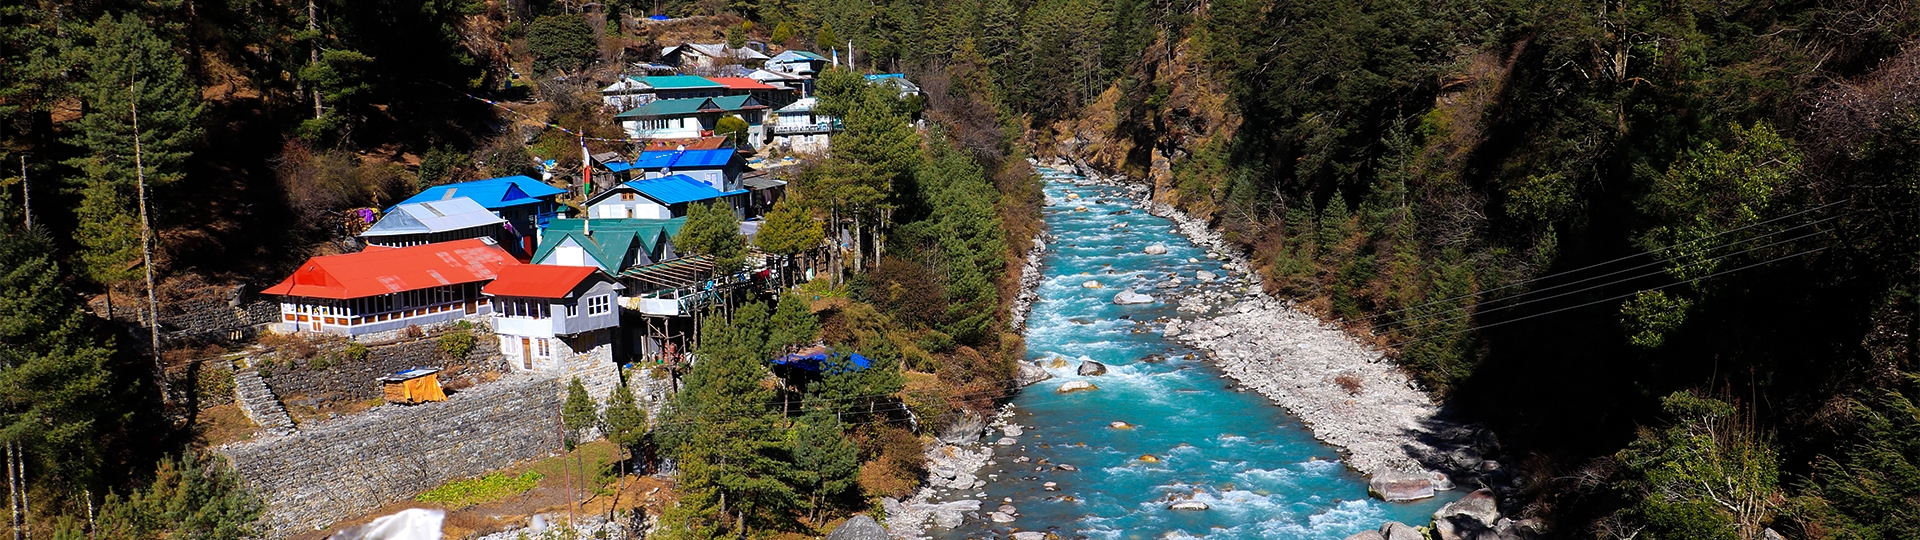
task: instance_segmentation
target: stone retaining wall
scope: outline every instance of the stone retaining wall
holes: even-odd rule
[[[336,403],[372,400],[382,396],[382,388],[375,378],[395,372],[418,367],[438,368],[443,370],[439,377],[442,385],[483,373],[500,373],[506,369],[498,354],[498,341],[488,334],[475,329],[475,346],[464,358],[448,359],[441,352],[437,336],[392,344],[369,347],[366,360],[354,360],[337,353],[344,343],[332,343],[310,359],[295,361],[292,366],[280,362],[266,369],[266,381],[287,404],[315,407]],[[315,367],[315,359],[336,358],[339,364]],[[262,367],[264,359],[250,358],[249,365]]]
[[[565,385],[557,378],[519,374],[454,394],[448,401],[411,406],[379,406],[365,413],[306,426],[292,434],[231,445],[218,449],[268,506],[263,521],[269,538],[284,538],[366,513],[456,479],[478,476],[525,460],[555,455],[560,449],[556,425]]]

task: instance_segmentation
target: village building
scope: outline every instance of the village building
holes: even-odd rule
[[[509,233],[504,219],[465,196],[450,199],[403,204],[394,207],[369,228],[358,235],[359,239],[369,246],[388,247],[404,247],[477,238],[487,238],[507,248],[509,252],[523,257],[527,252],[522,249],[519,235]]]
[[[320,332],[348,336],[360,336],[492,314],[492,307],[480,291],[503,268],[521,263],[488,237],[395,248],[372,246],[358,253],[312,257],[284,281],[262,291],[266,295],[280,297],[281,319],[274,329],[283,332]]]
[[[725,86],[703,77],[688,75],[653,75],[649,76],[628,76],[600,90],[604,106],[624,110],[641,106],[656,100],[701,98],[727,95]]]
[[[709,98],[661,99],[617,114],[615,118],[632,138],[689,138],[713,136],[719,120],[727,116],[737,116],[748,124],[747,140],[752,145],[764,140],[764,125],[766,107],[749,95],[738,95]]]
[[[724,43],[684,43],[677,46],[665,48],[661,53],[661,63],[685,69],[712,70],[729,65],[756,67],[763,65],[770,57],[751,48],[730,48]]]
[[[920,87],[905,78],[904,74],[893,73],[889,74],[871,74],[864,76],[869,84],[891,86],[899,93],[898,97],[903,98],[921,95]]]
[[[532,260],[537,265],[591,267],[615,276],[626,269],[669,261],[679,257],[672,244],[672,238],[684,223],[684,219],[599,218],[595,219],[560,219],[553,222]]]
[[[812,78],[816,76],[827,68],[831,62],[828,58],[813,52],[801,50],[786,50],[766,61],[766,70]]]
[[[797,93],[785,88],[778,87],[747,77],[713,77],[709,79],[725,86],[727,95],[732,96],[744,95],[753,97],[754,101],[769,108],[777,108],[798,99]]]
[[[568,371],[573,363],[611,364],[615,361],[612,349],[620,323],[619,300],[623,286],[597,268],[582,266],[516,265],[501,269],[494,280],[483,287],[482,292],[490,299],[494,315],[492,322],[502,356],[515,371]]]
[[[447,184],[431,187],[405,200],[401,204],[446,200],[463,197],[469,199],[503,219],[508,233],[518,239],[513,242],[504,242],[518,245],[513,251],[520,254],[531,253],[538,244],[538,231],[550,220],[560,215],[565,206],[557,202],[557,197],[568,192],[527,176],[504,177]]]
[[[745,77],[768,85],[787,90],[796,98],[812,97],[815,90],[812,77],[785,72],[762,69],[758,69],[745,74]]]
[[[634,218],[641,219],[667,219],[685,217],[691,204],[706,204],[718,201],[735,208],[737,214],[745,201],[737,201],[748,192],[742,188],[722,191],[703,181],[681,174],[640,179],[622,183],[597,193],[584,204],[587,217],[598,219]]]
[[[828,151],[831,134],[844,130],[844,125],[839,119],[817,112],[817,98],[807,97],[774,111],[769,121],[771,138],[767,146],[789,152],[803,154],[818,154]]]
[[[720,191],[730,192],[741,188],[740,179],[746,168],[740,152],[731,148],[708,150],[682,150],[642,152],[633,163],[633,167],[644,172],[642,178],[656,178],[673,175],[686,175],[702,182]]]

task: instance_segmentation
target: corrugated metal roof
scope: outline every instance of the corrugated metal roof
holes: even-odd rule
[[[612,272],[620,271],[626,257],[636,250],[649,254],[659,253],[664,256],[672,253],[670,238],[678,232],[686,219],[600,218],[591,220],[592,235],[585,234],[588,220],[573,218],[551,220],[532,259],[536,261],[547,261],[554,250],[570,242],[582,247],[585,252],[602,266]],[[642,265],[655,263],[651,259],[634,262]]]
[[[646,170],[675,169],[707,169],[724,167],[731,164],[737,150],[730,148],[721,148],[708,150],[688,150],[652,151],[642,152],[634,162],[634,166]]]
[[[802,61],[829,61],[826,57],[810,51],[800,50],[789,50],[781,53],[773,58],[775,62]]]
[[[714,104],[712,99],[706,98],[683,98],[681,99],[663,99],[655,100],[636,108],[617,114],[615,118],[628,118],[651,117],[685,115],[696,114],[705,109],[716,111],[722,110],[718,105]]]
[[[738,95],[736,96],[727,96],[711,98],[715,105],[726,111],[735,111],[767,108],[749,95]]]
[[[601,271],[593,267],[546,265],[517,265],[501,268],[496,277],[481,290],[487,295],[559,299],[565,298],[582,283]]]
[[[655,90],[703,89],[708,88],[722,88],[723,85],[704,77],[688,75],[669,75],[665,76],[633,76],[628,78]]]
[[[367,230],[358,236],[362,237],[374,237],[454,231],[500,223],[504,220],[465,195],[443,200],[419,202],[398,205],[389,213]],[[448,190],[448,196],[456,194],[457,190]]]
[[[500,268],[520,264],[490,239],[479,238],[399,248],[371,249],[357,253],[311,258],[283,282],[261,291],[270,295],[336,299],[359,298],[450,285],[493,280]]]
[[[657,178],[627,182],[625,185],[632,187],[649,198],[667,205],[709,200],[744,191],[738,190],[734,192],[723,193],[709,185],[682,174],[676,174]]]
[[[724,85],[727,89],[734,90],[774,90],[776,88],[753,79],[742,77],[716,77],[709,79],[715,82]]]
[[[455,183],[431,187],[401,202],[403,204],[445,200],[462,197],[471,199],[482,207],[489,209],[498,209],[542,202],[548,198],[567,192],[527,176],[509,176],[496,178]],[[387,210],[392,213],[397,206]]]

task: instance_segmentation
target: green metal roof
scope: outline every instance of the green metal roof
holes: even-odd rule
[[[715,105],[726,111],[735,111],[742,110],[749,107],[761,108],[765,108],[765,106],[753,100],[750,95],[736,95],[734,96],[727,96],[710,98]]]
[[[678,233],[686,218],[660,219],[620,218],[603,218],[591,220],[592,235],[585,234],[586,219],[553,219],[543,233],[541,242],[531,260],[537,263],[547,260],[554,250],[571,239],[611,273],[619,273],[627,262],[627,256],[637,249],[649,254],[660,251],[659,244],[664,241],[671,247],[670,238]],[[634,261],[639,264],[651,261]]]
[[[680,99],[658,99],[636,108],[617,114],[616,118],[650,117],[688,115],[695,114],[704,109],[720,110],[714,99],[706,98],[684,98]]]
[[[700,89],[711,88],[724,88],[724,85],[703,77],[687,75],[672,75],[668,76],[634,76],[630,78],[657,90]]]

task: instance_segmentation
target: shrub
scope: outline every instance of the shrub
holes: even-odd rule
[[[357,342],[349,344],[341,353],[346,358],[358,361],[364,361],[369,357],[370,351],[366,346]]]
[[[1334,379],[1334,383],[1339,386],[1351,395],[1357,395],[1361,393],[1363,386],[1363,380],[1355,374],[1348,373],[1339,375]]]
[[[544,476],[540,472],[529,471],[516,476],[509,477],[501,473],[493,473],[477,478],[452,482],[419,495],[416,500],[422,502],[439,503],[450,509],[457,509],[498,500],[532,490]]]
[[[913,492],[919,485],[920,480],[925,474],[925,459],[920,440],[911,433],[903,429],[883,427],[862,432],[861,440],[862,452],[865,462],[860,468],[859,483],[863,491],[870,496],[903,497]]]
[[[417,325],[409,325],[402,331],[402,335],[406,338],[412,339],[416,339],[424,336],[424,331]]]
[[[476,339],[472,332],[466,329],[457,329],[441,335],[438,339],[441,352],[449,358],[454,359],[464,358],[471,352],[475,345]]]

